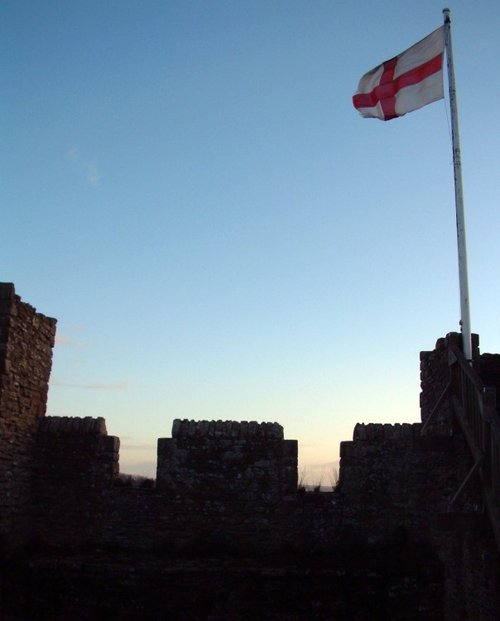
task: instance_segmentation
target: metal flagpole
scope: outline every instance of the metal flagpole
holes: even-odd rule
[[[471,334],[468,277],[464,210],[459,133],[456,95],[451,36],[451,23],[450,10],[446,7],[443,11],[444,19],[445,46],[447,53],[447,59],[450,105],[452,129],[452,137],[454,172],[456,217],[459,271],[461,326],[464,356],[468,361],[472,360]]]

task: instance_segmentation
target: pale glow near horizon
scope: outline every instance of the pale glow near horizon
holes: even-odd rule
[[[433,349],[436,339],[458,329],[459,307],[451,146],[446,102],[438,102],[389,123],[360,118],[350,103],[361,74],[420,40],[442,23],[442,5],[434,0],[333,3],[329,1],[138,3],[132,1],[6,2],[1,6],[0,37],[6,67],[0,111],[5,121],[2,155],[5,212],[1,254],[2,280],[15,283],[17,293],[41,312],[59,320],[48,409],[50,415],[104,416],[109,433],[122,438],[121,470],[151,475],[156,465],[156,438],[169,437],[174,418],[275,421],[283,425],[286,438],[299,440],[299,471],[321,472],[337,462],[340,441],[350,440],[355,423],[419,421],[419,351]],[[455,1],[452,22],[460,121],[469,260],[472,330],[480,335],[482,351],[500,352],[498,161],[500,129],[495,106],[500,83],[491,76],[500,56],[500,3]],[[488,84],[488,101],[477,98]]]

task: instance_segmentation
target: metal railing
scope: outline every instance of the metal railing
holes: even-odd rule
[[[497,543],[500,548],[500,422],[496,407],[496,393],[495,388],[485,387],[478,373],[465,358],[459,348],[450,344],[449,349],[450,383],[450,396],[453,410],[474,459],[474,463],[470,472],[450,503],[452,505],[474,473],[479,470],[484,502],[493,526]]]

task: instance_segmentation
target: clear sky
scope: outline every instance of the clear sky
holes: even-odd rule
[[[340,440],[350,440],[355,422],[413,422],[419,420],[419,351],[433,348],[437,338],[459,329],[459,299],[451,140],[447,99],[388,123],[360,117],[350,102],[361,74],[413,44],[441,25],[444,3],[433,0],[303,0],[164,1],[148,0],[4,0],[0,5],[2,234],[0,280],[14,283],[22,298],[59,322],[47,413],[54,415],[104,416],[109,433],[121,437],[121,471],[145,474],[154,473],[157,437],[170,437],[174,418],[276,421],[284,426],[286,438],[299,439],[300,470],[327,483],[337,460]],[[480,335],[482,351],[500,352],[499,230],[500,94],[500,2],[496,0],[453,1],[451,7],[461,136],[473,331]]]

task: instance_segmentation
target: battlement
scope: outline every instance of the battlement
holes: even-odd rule
[[[159,438],[158,443],[157,487],[176,494],[226,498],[259,498],[275,500],[295,491],[297,486],[297,440],[284,440],[283,428],[280,424],[264,422],[207,421],[177,420],[173,423],[172,438]]]
[[[193,437],[202,437],[200,436],[227,438],[243,440],[250,438],[265,438],[282,440],[284,437],[283,427],[277,423],[271,423],[265,422],[261,423],[244,421],[240,422],[230,421],[200,421],[175,419],[173,423],[172,432],[172,438]]]
[[[61,609],[64,618],[78,618],[87,589],[93,603],[103,600],[107,616],[112,605],[120,608],[115,618],[127,618],[138,594],[148,593],[158,605],[150,615],[139,612],[135,618],[176,618],[200,609],[193,597],[193,580],[207,590],[203,600],[214,604],[205,617],[227,604],[227,569],[232,564],[236,587],[235,602],[245,593],[261,593],[263,583],[270,585],[269,597],[252,618],[284,619],[267,613],[278,592],[287,601],[297,593],[297,604],[315,602],[325,594],[334,593],[321,618],[331,618],[334,605],[343,606],[346,584],[360,584],[359,595],[376,593],[395,602],[412,587],[416,600],[399,615],[381,607],[385,618],[408,618],[407,610],[420,610],[413,619],[498,619],[498,605],[494,537],[485,524],[480,485],[471,476],[471,459],[463,435],[457,430],[451,395],[447,395],[451,362],[457,361],[458,334],[439,340],[434,351],[421,353],[422,424],[357,424],[351,441],[341,442],[339,484],[331,493],[305,493],[297,488],[297,440],[285,440],[283,427],[275,422],[173,420],[171,437],[158,439],[157,483],[137,486],[119,484],[119,438],[108,435],[104,418],[45,416],[55,323],[16,296],[13,285],[0,285],[0,539],[7,553],[38,543],[59,550],[49,559],[50,568],[66,576],[65,555],[69,558],[71,579],[63,583],[75,586],[71,598],[62,600],[59,592],[32,594],[33,585],[45,589],[47,572],[26,556],[27,581],[23,592],[16,564],[2,563],[0,602],[11,598],[11,609],[17,612],[25,600],[31,613],[44,599]],[[474,353],[474,364],[491,385],[500,389],[500,357]],[[496,414],[490,389],[488,417],[481,438],[494,438]],[[455,532],[448,504],[461,491],[454,507],[464,530]],[[78,581],[83,567],[89,567],[91,588],[80,588]],[[432,553],[414,557],[411,573],[407,573],[409,553],[426,548]],[[250,573],[242,573],[241,558],[250,559]],[[493,613],[485,617],[480,599],[487,602]],[[229,607],[224,618],[244,618]],[[420,572],[430,566],[436,570],[431,578]],[[95,574],[96,559],[103,563],[102,574]],[[172,596],[181,592],[180,604],[172,606]],[[81,550],[89,550],[88,562],[80,559]],[[346,572],[346,562],[354,562],[351,577]],[[117,586],[123,586],[124,597],[116,598]],[[124,572],[117,564],[117,555],[124,560]],[[300,618],[313,618],[309,607]],[[297,588],[289,584],[294,575],[299,580]],[[444,514],[450,530],[443,533]],[[395,559],[402,562],[395,568],[389,564]],[[187,560],[186,571],[181,568],[181,559]],[[248,576],[257,582],[249,589]],[[477,598],[478,589],[484,589],[484,597]],[[497,453],[500,441],[490,445]],[[376,567],[365,563],[378,558]],[[428,584],[436,600],[429,599]],[[102,611],[88,617],[102,618]],[[307,583],[313,589],[304,595]],[[284,565],[275,567],[277,557]]]
[[[370,423],[372,424],[357,423],[354,429],[353,436],[353,441],[376,440],[397,440],[412,439],[420,434],[421,427],[421,423],[385,424]]]
[[[40,420],[38,431],[43,434],[47,433],[64,434],[77,434],[83,436],[98,436],[107,435],[106,423],[104,418],[100,417],[95,418],[91,417],[63,417],[47,416]]]

